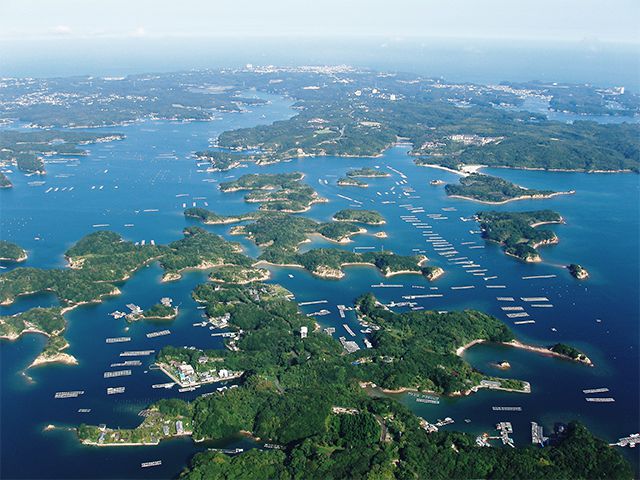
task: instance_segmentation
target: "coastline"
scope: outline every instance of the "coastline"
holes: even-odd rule
[[[528,200],[549,199],[561,195],[571,195],[577,193],[573,190],[562,192],[555,192],[548,194],[543,194],[523,195],[501,201],[491,201],[481,200],[470,197],[458,195],[449,195],[448,198],[453,198],[471,201],[478,203],[490,205],[503,205],[511,202],[524,200]]]
[[[476,339],[456,349],[455,354],[458,356],[462,356],[466,350],[478,344],[487,343],[492,343],[499,345],[507,346],[533,352],[548,356],[550,356],[572,361],[577,363],[581,363],[593,367],[595,366],[588,357],[585,361],[573,358],[563,354],[554,351],[546,347],[525,344],[515,339],[508,342],[490,342],[484,339]]]

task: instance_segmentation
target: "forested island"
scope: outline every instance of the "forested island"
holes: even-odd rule
[[[234,456],[213,452],[198,453],[181,477],[191,479],[214,478],[357,478],[377,473],[383,478],[556,478],[561,477],[606,478],[632,478],[631,469],[618,452],[592,436],[584,426],[574,423],[546,449],[528,447],[511,449],[478,447],[471,435],[454,432],[427,432],[425,423],[400,403],[387,397],[371,396],[360,384],[372,381],[372,376],[382,384],[426,387],[450,394],[473,385],[484,376],[454,354],[456,346],[476,336],[500,341],[514,337],[498,319],[475,312],[393,314],[379,306],[371,295],[358,300],[359,312],[382,327],[373,348],[347,355],[331,336],[314,329],[310,319],[300,314],[285,290],[273,285],[221,286],[207,284],[197,287],[193,296],[206,307],[207,314],[214,322],[225,317],[236,334],[224,350],[205,351],[168,347],[159,352],[157,360],[165,364],[172,363],[189,377],[244,371],[237,387],[217,391],[189,402],[165,398],[148,407],[146,418],[138,428],[128,429],[80,425],[77,430],[79,440],[88,445],[152,445],[176,436],[189,435],[196,440],[227,438],[240,433],[253,437],[259,447]],[[272,450],[259,448],[263,443],[277,446]],[[308,327],[308,336],[299,335],[302,327]],[[395,381],[394,369],[403,381]],[[436,323],[431,316],[441,316]]]
[[[142,313],[142,317],[147,320],[172,320],[176,318],[179,311],[178,307],[171,306],[170,304],[158,303],[153,305]]]
[[[309,236],[316,234],[334,242],[346,243],[352,235],[367,232],[353,222],[355,218],[362,223],[380,224],[384,220],[378,212],[363,210],[343,210],[334,215],[334,221],[322,223],[303,217],[280,213],[266,213],[239,215],[228,217],[222,216],[201,208],[192,208],[185,211],[186,216],[200,219],[207,223],[233,223],[255,218],[255,222],[235,227],[230,232],[236,235],[245,235],[263,249],[258,258],[259,262],[282,266],[295,266],[303,268],[318,276],[326,278],[341,278],[345,275],[342,267],[350,265],[368,265],[375,266],[386,276],[407,273],[421,274],[430,280],[434,280],[444,273],[440,267],[425,266],[426,257],[394,255],[390,252],[376,252],[356,253],[339,249],[318,248],[302,253],[298,252],[299,244],[309,241]],[[335,216],[352,220],[338,221]]]
[[[567,268],[572,276],[579,280],[588,279],[589,275],[588,271],[582,266],[578,264],[571,264],[567,266]]]
[[[338,187],[339,186],[350,186],[354,187],[367,188],[369,185],[365,182],[356,178],[344,177],[340,177],[337,182]]]
[[[382,225],[386,223],[384,219],[380,213],[372,210],[356,209],[344,209],[335,213],[333,217],[334,220],[344,222],[350,222],[361,223],[369,225]]]
[[[559,240],[555,233],[549,230],[533,228],[541,225],[563,223],[562,217],[556,212],[549,210],[538,210],[540,211],[516,212],[494,212],[490,211],[478,212],[476,216],[481,228],[483,238],[500,244],[506,254],[528,262],[540,262],[541,258],[536,249],[540,246],[558,243]]]
[[[591,365],[592,363],[590,359],[582,352],[574,347],[561,343],[557,343],[549,349],[554,352],[572,359],[572,360],[577,361]]]
[[[247,174],[233,181],[221,183],[220,188],[221,192],[250,191],[245,196],[245,201],[249,203],[259,203],[261,210],[278,212],[295,213],[307,211],[315,203],[323,202],[327,200],[322,198],[309,186],[300,181],[305,177],[301,172],[278,174]]]
[[[4,240],[0,240],[0,261],[17,262],[24,262],[27,258],[27,252],[17,244]]]
[[[446,193],[453,198],[460,198],[490,204],[503,204],[514,200],[535,199],[550,198],[557,195],[573,193],[575,192],[557,192],[546,190],[527,189],[500,178],[483,174],[474,173],[460,178],[459,184],[446,184],[445,189]]]
[[[364,168],[350,170],[346,173],[347,177],[352,178],[380,178],[389,177],[390,173],[382,171],[378,169],[367,167],[362,167]]]

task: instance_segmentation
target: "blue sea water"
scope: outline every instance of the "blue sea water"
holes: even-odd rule
[[[189,153],[206,148],[210,139],[225,130],[293,116],[289,101],[269,96],[270,103],[247,114],[226,114],[218,121],[202,123],[148,122],[102,130],[126,133],[125,140],[89,146],[90,155],[76,159],[53,158],[42,186],[28,186],[33,179],[17,173],[11,176],[15,188],[0,192],[2,238],[22,244],[30,252],[26,267],[63,268],[65,250],[99,223],[131,240],[164,243],[179,239],[184,226],[198,224],[183,217],[183,204],[203,206],[220,213],[243,212],[253,208],[243,201],[243,192],[221,194],[216,184],[243,174],[303,171],[306,181],[330,202],[315,205],[307,215],[318,220],[329,220],[335,211],[353,205],[379,210],[388,221],[340,248],[372,247],[406,254],[425,249],[432,265],[442,266],[447,274],[431,283],[416,274],[386,278],[371,267],[347,267],[343,280],[323,280],[296,268],[271,268],[273,281],[293,291],[298,302],[327,299],[330,315],[317,318],[322,326],[336,326],[338,335],[344,335],[343,322],[359,333],[360,328],[352,314],[341,320],[335,305],[350,305],[362,292],[373,291],[383,302],[400,301],[406,295],[441,293],[443,297],[415,300],[426,309],[446,310],[476,308],[502,318],[521,340],[544,346],[563,341],[580,347],[594,360],[595,368],[506,347],[482,345],[469,349],[464,355],[477,369],[497,375],[525,379],[532,383],[531,395],[484,391],[468,397],[441,400],[439,405],[417,403],[412,395],[395,396],[429,421],[451,415],[457,423],[447,428],[479,433],[492,430],[497,421],[513,421],[517,445],[529,444],[530,421],[540,422],[549,430],[556,421],[580,420],[609,442],[640,429],[638,277],[640,185],[636,174],[594,174],[505,170],[486,170],[527,187],[576,191],[575,195],[516,202],[496,207],[446,197],[443,188],[429,185],[430,180],[458,181],[456,175],[443,170],[414,166],[405,146],[394,147],[379,158],[309,158],[263,167],[252,166],[223,173],[201,173]],[[67,314],[69,350],[79,361],[79,366],[51,365],[23,371],[45,342],[40,336],[28,335],[15,342],[3,342],[0,351],[1,477],[6,478],[153,478],[175,476],[196,451],[211,445],[195,444],[189,439],[173,440],[155,447],[101,448],[80,446],[72,431],[42,431],[47,424],[72,427],[82,422],[130,428],[141,422],[138,412],[155,400],[179,395],[187,400],[214,387],[190,393],[152,389],[150,385],[166,381],[160,373],[149,369],[150,357],[128,377],[104,380],[102,374],[123,350],[155,349],[168,344],[215,348],[220,342],[192,324],[201,320],[190,294],[195,285],[207,280],[204,272],[187,272],[179,282],[160,283],[161,269],[152,264],[121,285],[122,294],[95,305],[83,306]],[[567,224],[548,226],[560,236],[560,244],[541,248],[542,264],[525,264],[504,255],[498,246],[485,244],[474,231],[478,225],[460,220],[484,209],[519,211],[548,208],[561,212]],[[425,210],[415,215],[476,263],[498,279],[486,281],[442,257],[426,241],[419,230],[399,217],[408,214],[406,203]],[[147,308],[164,296],[171,296],[181,309],[178,319],[168,323],[141,322],[130,325],[107,314],[132,302]],[[536,324],[516,325],[501,312],[497,296],[547,297],[554,308],[526,308]],[[335,183],[350,168],[373,165],[392,174],[390,178],[368,179],[368,189],[338,187]],[[15,304],[0,308],[0,315],[11,314],[33,306],[56,304],[56,299],[48,294],[20,298]],[[582,388],[608,387],[615,404],[587,403]],[[574,262],[584,265],[592,275],[588,281],[575,281],[562,266]],[[229,235],[229,225],[205,227],[242,244],[251,256],[259,252],[251,242]],[[85,390],[79,399],[53,400],[55,391]],[[171,335],[148,340],[145,333],[169,327]],[[246,439],[224,439],[215,445],[251,446]],[[105,337],[132,336],[132,343],[105,344]],[[106,386],[127,386],[124,395],[106,396]],[[522,406],[522,412],[494,412],[491,406]],[[140,462],[163,459],[161,468],[141,469]],[[491,364],[506,359],[513,367],[506,371],[495,369]],[[399,288],[374,288],[380,282],[403,285]],[[304,248],[329,245],[318,238]],[[74,187],[73,191],[48,191],[52,187]],[[416,192],[406,196],[401,187],[410,185]],[[430,220],[429,213],[438,213],[447,219]],[[388,232],[388,238],[373,237],[378,230]],[[557,275],[546,279],[522,279],[539,275]],[[505,285],[505,289],[488,289],[486,284]],[[466,290],[452,290],[451,286],[474,286]],[[89,414],[77,413],[78,408],[92,408]],[[356,339],[363,348],[362,333]]]

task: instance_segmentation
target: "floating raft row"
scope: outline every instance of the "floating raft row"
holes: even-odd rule
[[[460,290],[469,289],[473,289],[476,287],[474,286],[454,286],[449,288],[451,288],[451,290]]]
[[[171,331],[169,330],[160,330],[162,331],[151,332],[146,334],[146,337],[149,338],[153,338],[161,336],[163,336],[171,334]]]
[[[139,360],[128,360],[128,361],[117,363],[113,363],[109,366],[113,368],[116,367],[141,366],[142,362]]]
[[[318,304],[324,304],[328,303],[328,300],[319,300],[315,301],[311,301],[303,302],[298,303],[299,306],[313,305]]]
[[[532,279],[546,279],[555,278],[558,276],[554,274],[549,274],[551,275],[540,275],[528,276],[524,276],[521,278],[525,280]]]
[[[79,413],[90,413],[91,411],[91,409],[89,408],[81,408],[76,411]]]
[[[533,324],[535,323],[535,320],[526,320],[522,321],[516,321],[515,320],[514,325]]]
[[[402,298],[406,300],[410,300],[426,298],[438,298],[443,297],[443,294],[421,294],[417,295],[413,295],[403,296]]]
[[[493,406],[492,409],[494,411],[522,411],[522,407],[520,406]]]
[[[103,373],[104,378],[110,378],[127,376],[131,376],[132,372],[131,370],[127,369],[126,370],[122,370],[106,372]]]
[[[496,297],[497,301],[513,302],[515,301],[514,297]]]
[[[524,309],[524,307],[520,306],[504,306],[500,308],[504,311],[523,311]]]
[[[584,399],[588,402],[601,403],[606,403],[615,402],[615,399],[611,397],[588,397]]]
[[[111,387],[106,390],[107,395],[118,394],[123,393],[125,392],[125,388],[124,386],[122,387]]]
[[[516,318],[529,317],[529,314],[525,312],[519,312],[515,313],[508,313],[505,315],[509,318]]]
[[[114,343],[120,343],[127,342],[131,341],[131,337],[117,337],[113,338],[107,338],[105,339],[105,343],[109,344]]]
[[[175,382],[166,382],[168,383],[154,384],[153,383],[152,388],[155,389],[163,388],[167,389],[172,388],[175,384]]]
[[[547,302],[550,300],[546,297],[521,297],[521,300],[527,302]]]
[[[434,404],[438,404],[440,403],[439,399],[425,398],[416,398],[416,402],[423,403]]]
[[[162,461],[160,460],[155,460],[157,461],[142,462],[141,464],[141,468],[145,468],[158,466],[162,465]]]
[[[587,394],[602,393],[604,393],[609,392],[609,388],[604,387],[602,388],[585,389],[584,388],[583,393]]]
[[[128,351],[123,352],[118,355],[122,357],[139,356],[146,356],[150,355],[156,351],[154,350],[145,350],[141,351]]]
[[[56,392],[54,396],[55,399],[72,398],[76,398],[81,395],[82,395],[86,392],[83,391],[65,391],[61,392]]]

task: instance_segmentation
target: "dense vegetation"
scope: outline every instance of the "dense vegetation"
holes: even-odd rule
[[[445,189],[446,193],[451,196],[457,196],[484,202],[498,203],[520,198],[538,198],[548,196],[554,193],[553,191],[543,190],[527,189],[500,178],[482,174],[473,174],[460,178],[460,184],[446,184]]]
[[[463,360],[455,354],[455,349],[477,339],[498,342],[505,342],[513,339],[513,335],[505,325],[495,318],[477,311],[450,312],[442,313],[427,311],[408,312],[400,314],[392,312],[379,304],[373,295],[369,294],[360,298],[356,304],[359,312],[367,322],[383,327],[373,333],[371,340],[374,346],[376,356],[370,357],[370,362],[364,362],[359,366],[360,376],[364,379],[369,379],[381,387],[392,389],[408,387],[448,394],[464,392],[477,385],[484,376],[474,370]]]
[[[157,303],[147,309],[143,312],[143,317],[147,319],[172,319],[176,317],[177,313],[176,307],[174,307],[160,303]]]
[[[571,264],[567,266],[567,267],[571,275],[578,279],[585,279],[589,277],[589,274],[587,270],[582,266],[578,264]]]
[[[46,359],[54,356],[61,352],[69,346],[63,336],[66,326],[66,322],[59,307],[41,308],[37,307],[11,316],[0,316],[0,337],[13,340],[18,338],[26,331],[37,331],[42,333],[47,336],[47,342],[40,357]]]
[[[585,354],[579,350],[572,346],[561,343],[558,343],[549,348],[553,351],[562,355],[564,355],[575,360],[579,360],[585,358]]]
[[[377,371],[366,358],[386,358],[387,368],[410,380],[420,377],[420,384],[427,384],[427,379],[451,391],[459,383],[484,377],[451,352],[460,343],[477,336],[498,341],[512,339],[510,331],[496,319],[475,312],[394,314],[378,306],[374,298],[368,295],[358,301],[359,312],[388,332],[389,338],[380,335],[372,349],[351,355],[340,355],[339,344],[328,335],[313,330],[310,319],[298,313],[296,304],[287,299],[288,292],[277,286],[260,284],[217,288],[206,283],[194,290],[194,298],[205,305],[208,316],[215,318],[229,312],[231,329],[242,333],[235,349],[205,351],[168,347],[159,352],[158,360],[178,360],[194,365],[204,356],[229,368],[242,369],[246,372],[240,386],[200,397],[189,403],[179,400],[163,400],[152,406],[146,419],[135,429],[102,429],[82,424],[77,431],[80,439],[88,443],[97,442],[101,434],[103,443],[142,442],[152,443],[176,435],[175,420],[183,422],[185,431],[197,439],[224,439],[243,431],[279,447],[274,450],[255,449],[233,456],[212,452],[197,454],[182,478],[202,480],[211,478],[236,479],[368,478],[632,478],[629,466],[617,452],[595,438],[580,424],[571,424],[566,435],[555,439],[553,446],[543,449],[529,447],[513,449],[477,447],[472,436],[453,432],[427,433],[422,427],[421,420],[399,403],[384,397],[370,397],[357,383]],[[298,332],[302,325],[309,327],[309,336],[303,339]],[[404,358],[414,348],[419,350],[409,361]],[[445,365],[431,370],[425,363],[429,363]],[[163,432],[162,425],[171,426]]]
[[[355,209],[343,209],[335,213],[332,219],[340,221],[345,221],[368,224],[369,225],[380,225],[385,223],[384,217],[379,212],[371,210]]]
[[[337,184],[339,186],[349,186],[365,188],[369,185],[365,182],[356,178],[342,177],[338,179]]]
[[[298,172],[278,174],[247,174],[234,181],[220,183],[220,189],[224,192],[229,192],[245,190],[250,192],[244,196],[247,203],[260,203],[260,209],[269,211],[294,213],[308,210],[312,204],[325,201],[308,185],[301,183],[304,175]]]
[[[351,170],[346,173],[347,176],[353,178],[373,178],[388,177],[391,175],[387,172],[378,170],[378,169],[367,167],[356,169]]]
[[[0,240],[0,260],[11,261],[15,262],[24,260],[27,258],[27,254],[25,250],[18,245],[14,243],[3,240]]]
[[[180,477],[189,480],[202,480],[212,478],[228,480],[239,478],[250,480],[338,479],[414,479],[421,478],[440,479],[461,478],[538,479],[631,479],[633,474],[621,455],[596,438],[580,423],[570,423],[566,436],[556,439],[554,446],[543,449],[532,447],[514,449],[478,448],[467,434],[439,433],[428,435],[420,429],[415,419],[394,404],[375,407],[388,426],[393,438],[392,442],[376,442],[359,439],[348,446],[341,446],[339,436],[335,434],[316,435],[284,451],[252,450],[235,457],[213,452],[198,453]],[[367,413],[362,418],[372,418]],[[351,418],[361,417],[342,415]]]
[[[245,275],[251,274],[260,279],[264,273],[252,267],[253,260],[241,253],[239,246],[197,227],[190,227],[184,230],[185,237],[166,246],[158,245],[136,245],[132,242],[124,241],[117,233],[106,231],[95,232],[81,239],[65,253],[71,268],[59,269],[17,268],[0,275],[0,303],[8,304],[14,301],[17,296],[48,291],[53,292],[64,306],[71,307],[84,303],[98,301],[104,296],[118,293],[117,284],[127,279],[136,271],[150,262],[157,260],[164,269],[166,280],[179,278],[181,270],[192,268],[205,268],[227,265],[241,267]],[[18,333],[24,330],[22,317],[9,317],[4,320],[3,329]],[[58,318],[60,310],[34,310],[41,317],[46,312],[45,320],[51,316]],[[33,315],[34,309],[23,313]],[[64,331],[64,321],[60,325]],[[55,335],[63,335],[62,330]]]
[[[536,249],[539,245],[557,243],[558,239],[554,232],[549,230],[533,228],[538,224],[547,223],[562,223],[562,218],[558,213],[548,210],[520,212],[494,212],[486,211],[477,213],[477,219],[480,223],[483,238],[502,244],[505,253],[526,261],[539,261],[540,257]]]

